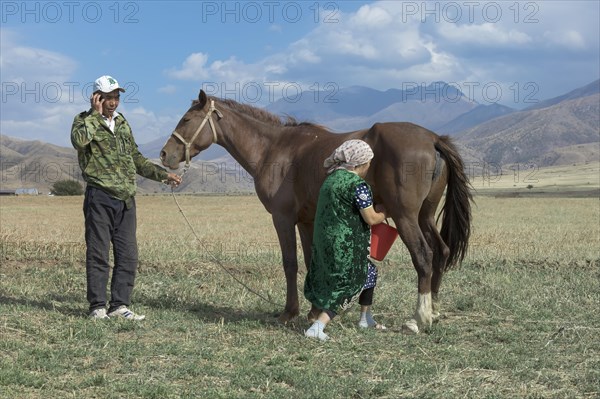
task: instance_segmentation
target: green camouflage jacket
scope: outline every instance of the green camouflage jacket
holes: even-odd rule
[[[140,153],[133,137],[131,129],[126,119],[119,113],[115,118],[114,133],[110,131],[99,112],[92,109],[77,115],[74,119],[71,132],[71,141],[78,154],[78,160],[84,179],[88,184],[105,190],[109,195],[129,203],[136,193],[136,174],[157,181],[163,181],[167,179],[167,171],[161,167],[151,162]]]

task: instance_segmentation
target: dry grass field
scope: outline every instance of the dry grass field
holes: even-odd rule
[[[181,205],[203,241],[197,243],[170,196],[138,196],[138,232],[140,267],[132,308],[148,315],[142,323],[115,321],[100,323],[86,319],[82,197],[0,197],[1,274],[0,279],[0,397],[21,398],[454,398],[595,398],[600,396],[600,317],[600,198],[531,197],[511,198],[477,195],[470,252],[462,266],[448,273],[442,286],[443,316],[429,331],[415,336],[401,334],[398,327],[411,315],[416,297],[416,276],[404,247],[398,241],[381,267],[374,308],[375,316],[391,328],[386,332],[356,330],[357,310],[337,318],[328,330],[333,339],[326,343],[308,342],[301,333],[308,326],[302,317],[286,326],[277,323],[274,315],[281,307],[260,299],[233,280],[214,259],[241,280],[276,303],[284,303],[284,280],[276,236],[269,216],[255,196],[178,196]],[[305,274],[301,265],[300,286]],[[302,301],[303,313],[309,305]]]
[[[555,166],[540,168],[535,165],[519,164],[505,165],[501,168],[490,165],[471,164],[470,179],[472,184],[479,194],[484,195],[519,196],[556,196],[560,197],[569,196],[598,196],[600,192],[600,162],[596,161],[579,164]]]

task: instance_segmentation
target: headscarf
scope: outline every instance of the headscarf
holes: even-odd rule
[[[324,167],[328,169],[328,174],[330,174],[336,170],[341,169],[352,170],[357,166],[366,163],[372,159],[374,155],[370,146],[365,141],[354,139],[345,142],[336,149],[324,162]]]

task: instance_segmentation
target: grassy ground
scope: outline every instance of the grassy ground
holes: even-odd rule
[[[334,320],[328,331],[333,340],[323,343],[306,340],[301,333],[308,326],[302,317],[286,326],[277,323],[274,315],[282,307],[266,302],[243,288],[213,262],[214,254],[235,276],[276,303],[284,303],[284,281],[274,229],[255,196],[241,197],[184,197],[179,200],[204,242],[196,243],[170,197],[138,197],[138,232],[141,262],[132,308],[149,316],[140,324],[121,321],[96,322],[86,319],[81,198],[0,198],[1,243],[0,296],[0,398],[247,398],[593,398],[600,396],[600,317],[597,310],[600,299],[600,205],[597,198],[510,198],[476,197],[471,252],[462,267],[447,274],[442,287],[443,318],[427,332],[413,337],[397,332],[403,321],[411,315],[416,297],[416,276],[404,247],[397,242],[381,269],[374,310],[377,319],[391,328],[386,332],[356,330],[357,309]],[[309,305],[302,301],[304,313]]]
[[[600,162],[590,162],[582,164],[556,166],[540,168],[535,165],[525,165],[521,164],[505,165],[501,168],[489,165],[481,170],[472,169],[470,174],[471,182],[479,194],[500,196],[507,197],[530,196],[541,197],[596,197],[600,196]]]

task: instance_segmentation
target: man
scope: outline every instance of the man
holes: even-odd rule
[[[87,297],[89,303],[90,317],[94,319],[121,318],[132,320],[141,320],[146,317],[135,313],[129,309],[138,261],[138,253],[136,237],[136,175],[176,186],[181,182],[181,178],[152,163],[140,153],[133,137],[131,128],[124,116],[116,111],[120,98],[120,93],[125,91],[113,77],[102,76],[95,81],[90,110],[78,114],[74,119],[71,132],[71,141],[78,154],[78,160],[83,177],[87,184],[83,207],[85,222]],[[114,264],[110,288],[110,302],[107,310],[107,286],[110,272],[109,255],[111,242],[113,246]]]

